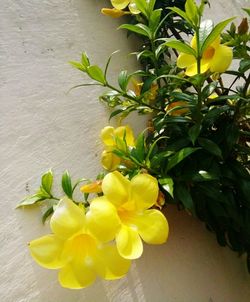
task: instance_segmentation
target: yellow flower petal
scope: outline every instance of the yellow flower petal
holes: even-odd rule
[[[113,17],[114,18],[118,18],[125,15],[126,14],[128,14],[122,10],[117,9],[115,8],[111,9],[107,8],[103,8],[101,11],[101,13],[107,16]]]
[[[88,212],[86,215],[86,220],[88,229],[92,235],[102,242],[106,242],[110,241],[114,239],[116,234],[120,227],[120,220],[118,216],[117,211],[113,204],[112,204],[104,197],[98,197],[91,201],[90,207]]]
[[[104,177],[102,184],[102,189],[105,196],[111,203],[117,207],[128,201],[129,193],[130,181],[126,178],[120,173],[116,171],[109,173]]]
[[[129,227],[123,224],[121,229],[118,233],[116,237],[116,242],[118,251],[121,256],[126,259],[135,259],[139,258],[142,254],[143,250],[143,247],[142,242],[137,230],[136,231],[136,227]]]
[[[94,181],[92,183],[86,184],[82,186],[81,186],[80,190],[82,191],[80,192],[87,193],[101,193],[102,191],[101,184],[102,186],[102,182],[101,180],[98,180]]]
[[[133,130],[127,124],[126,126],[122,126],[118,127],[114,130],[114,135],[121,139],[122,141],[124,138],[128,146],[134,146],[134,139]]]
[[[159,187],[158,189],[158,184],[157,179],[148,174],[139,174],[132,178],[131,183],[131,199],[133,200],[137,207],[137,209],[147,209],[151,207],[155,204],[158,197]]]
[[[142,213],[144,214],[138,215],[133,219],[135,219],[135,223],[138,228],[138,230],[139,234],[146,243],[151,244],[161,244],[165,242],[166,242],[168,236],[169,230],[168,222],[167,221],[165,217],[159,210],[151,209],[152,210],[147,210]]]
[[[118,156],[114,154],[110,151],[106,150],[105,149],[102,153],[101,157],[101,161],[103,168],[109,171],[111,171],[115,170],[118,166],[120,164],[121,160]]]
[[[104,127],[101,131],[101,139],[106,146],[113,146],[115,145],[114,140],[114,127],[108,126]]]
[[[111,2],[114,8],[115,7],[117,9],[121,10],[127,7],[130,2],[130,0],[111,0]]]
[[[106,280],[113,280],[118,279],[124,276],[128,271],[130,267],[131,263],[131,261],[120,256],[118,252],[117,248],[114,244],[113,246],[106,246],[100,249],[95,260],[95,266],[97,274],[101,277]]]
[[[210,71],[213,72],[217,72],[221,73],[226,71],[230,65],[232,61],[233,55],[232,50],[230,47],[223,45],[219,45],[219,46],[215,51],[214,55],[210,63]]]
[[[187,67],[186,71],[185,72],[186,75],[189,76],[193,76],[197,74],[197,63],[195,63]]]
[[[196,64],[196,58],[193,56],[188,54],[182,53],[178,56],[177,61],[177,66],[180,68],[185,68],[190,66],[194,64],[195,62]]]
[[[84,288],[90,285],[94,282],[96,278],[96,274],[92,267],[89,267],[88,264],[83,261],[75,261],[68,264],[61,269],[58,276],[59,277],[59,281],[62,287],[68,288],[71,289],[77,289]]]
[[[63,239],[66,239],[70,237],[74,234],[82,230],[84,226],[85,222],[85,215],[84,210],[79,207],[75,204],[69,198],[65,197],[59,202],[58,206],[55,211],[51,218],[50,225],[51,228],[54,234]]]
[[[43,267],[50,269],[54,269],[61,268],[64,264],[62,260],[61,255],[63,247],[63,242],[54,235],[48,235],[34,240],[29,243],[29,248],[32,256],[37,263]]]

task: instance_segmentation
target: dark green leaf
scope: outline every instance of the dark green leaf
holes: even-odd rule
[[[47,219],[48,218],[52,215],[54,211],[53,206],[52,206],[48,208],[44,214],[43,214],[42,219],[43,225]]]
[[[222,154],[221,150],[217,144],[210,140],[205,138],[198,138],[198,142],[201,147],[210,153],[221,158],[222,158]]]
[[[67,170],[66,170],[63,175],[62,178],[62,187],[65,194],[70,198],[72,198],[72,194],[73,192],[71,178]]]
[[[174,192],[178,200],[181,201],[185,208],[189,210],[193,213],[194,213],[194,205],[192,197],[190,193],[184,185],[180,183],[177,183]]]
[[[129,79],[129,74],[128,76],[127,70],[123,70],[119,73],[118,77],[118,81],[120,88],[124,91],[126,91]]]
[[[245,72],[250,70],[250,59],[242,59],[240,62],[239,68],[239,72],[244,73],[245,73]]]
[[[190,138],[193,145],[194,145],[196,140],[200,133],[201,127],[201,125],[200,124],[196,124],[194,125],[189,129],[188,134]]]
[[[202,93],[203,98],[205,99],[210,96],[211,96],[211,95],[215,90],[218,84],[218,82],[216,81],[214,81],[203,88]]]
[[[185,159],[187,157],[193,153],[200,149],[201,148],[196,148],[186,147],[177,152],[171,157],[169,159],[167,167],[167,171],[168,171]]]
[[[145,140],[144,133],[140,133],[137,138],[136,141],[136,152],[138,160],[141,162],[144,160],[145,156]]]

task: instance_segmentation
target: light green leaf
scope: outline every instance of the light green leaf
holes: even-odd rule
[[[199,35],[200,49],[201,47],[208,36],[211,32],[213,28],[213,21],[208,19],[201,22],[199,31]]]
[[[90,77],[98,82],[102,84],[105,84],[105,77],[103,72],[100,68],[100,67],[96,65],[92,65],[92,66],[87,67],[87,72]]]
[[[196,148],[186,147],[175,153],[169,160],[167,166],[167,171],[168,171],[174,167],[182,161],[187,157],[193,153],[200,149],[201,148]]]
[[[196,51],[190,46],[180,41],[174,40],[170,41],[169,41],[165,43],[166,46],[177,49],[180,52],[192,55],[196,57]]]
[[[90,66],[90,64],[88,56],[87,55],[85,51],[84,53],[82,53],[81,61],[82,65],[86,68],[85,69],[89,66]]]
[[[27,197],[20,202],[16,207],[17,208],[19,208],[23,206],[30,206],[35,204],[40,201],[44,200],[46,198],[43,198],[40,196],[36,194],[35,194],[31,196],[29,196]]]
[[[191,20],[194,25],[197,25],[198,19],[198,8],[194,0],[187,0],[185,4],[185,10],[187,17]]]
[[[149,28],[155,35],[155,32],[158,26],[161,19],[161,15],[162,9],[158,9],[156,10],[155,10],[151,13],[149,21]]]
[[[180,16],[189,23],[191,23],[191,21],[185,12],[180,9],[176,7],[167,7],[168,9],[174,12]]]
[[[221,22],[216,25],[207,37],[204,42],[202,46],[201,44],[201,54],[205,51],[210,44],[217,38],[224,29],[231,21],[235,19],[234,17]]]
[[[170,195],[173,199],[173,194],[174,184],[173,179],[170,177],[165,177],[167,178],[163,178],[158,180],[163,189],[170,194]]]
[[[41,183],[42,187],[49,195],[51,194],[51,190],[53,182],[53,174],[51,170],[50,170],[42,176],[42,180]]]
[[[70,64],[75,68],[81,71],[86,72],[86,68],[80,63],[75,61],[69,61],[69,65]]]

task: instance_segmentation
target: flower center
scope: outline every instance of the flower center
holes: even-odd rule
[[[205,51],[206,52],[204,52],[202,57],[204,58],[202,59],[210,59],[214,56],[215,50],[213,47],[209,46]]]

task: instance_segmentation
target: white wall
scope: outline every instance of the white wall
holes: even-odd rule
[[[0,218],[1,225],[0,242],[0,302],[44,302],[104,302],[109,301],[130,302],[134,301],[161,302],[250,302],[250,279],[247,273],[244,260],[229,250],[218,246],[213,235],[209,233],[201,223],[183,212],[178,212],[174,207],[167,207],[166,213],[171,229],[168,243],[161,246],[146,246],[142,258],[135,262],[128,276],[120,281],[110,282],[99,281],[93,286],[85,290],[73,291],[60,288],[57,281],[57,272],[43,269],[37,266],[30,257],[26,245],[28,241],[48,232],[48,226],[44,227],[40,221],[41,209],[14,210],[15,205],[29,192],[33,193],[38,186],[41,173],[52,167],[58,178],[67,167],[75,179],[81,177],[94,177],[100,169],[99,158],[101,147],[98,137],[100,129],[108,123],[108,110],[97,101],[102,89],[92,87],[75,90],[68,94],[67,90],[77,84],[84,82],[84,77],[69,66],[68,61],[79,58],[81,51],[86,50],[93,61],[103,66],[104,62],[111,52],[117,49],[123,50],[113,60],[110,77],[114,80],[119,70],[123,67],[132,69],[135,64],[125,53],[134,51],[132,40],[126,40],[126,33],[115,30],[120,22],[100,15],[100,9],[108,4],[108,1],[100,0],[1,0],[0,21],[0,55],[1,65],[0,82],[1,112],[0,127],[1,149]],[[240,5],[249,6],[249,1],[245,0],[215,1],[211,0],[213,8],[210,14],[215,19],[240,14]],[[139,129],[144,127],[144,122],[136,120],[132,124]]]

